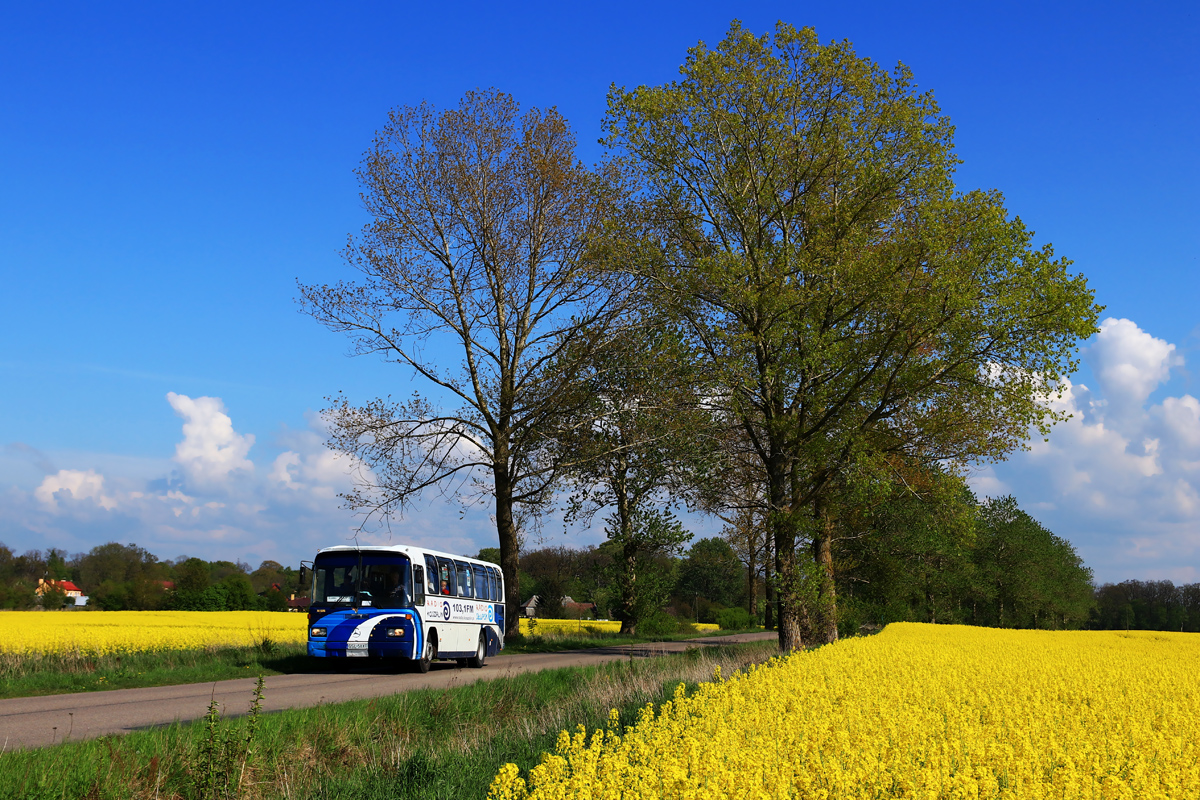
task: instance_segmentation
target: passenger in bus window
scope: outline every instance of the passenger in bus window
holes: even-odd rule
[[[392,607],[407,605],[406,588],[399,565],[388,565],[384,574],[384,596],[388,601],[388,605]]]
[[[351,569],[339,567],[334,570],[334,580],[335,586],[333,594],[339,598],[336,602],[353,602],[355,590],[356,576]]]
[[[456,595],[455,566],[450,560],[439,558],[438,560],[441,585],[441,594],[451,596]]]

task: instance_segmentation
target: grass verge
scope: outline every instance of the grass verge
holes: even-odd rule
[[[302,644],[278,644],[267,642],[249,647],[144,650],[100,655],[77,652],[49,654],[17,654],[0,652],[0,698],[7,698],[206,682],[252,676],[316,671]]]
[[[552,750],[559,730],[604,727],[611,709],[618,709],[622,725],[631,724],[645,704],[665,702],[680,682],[691,686],[710,677],[718,665],[725,675],[777,653],[772,641],[752,644],[697,648],[686,653],[499,678],[446,690],[419,690],[383,698],[218,721],[208,720],[0,756],[0,797],[106,800],[230,797],[270,800],[482,798],[500,765],[513,761],[525,770],[539,762],[541,752]]]
[[[285,674],[307,674],[333,672],[332,665],[323,660],[308,658],[304,644],[277,643],[265,638],[259,644],[249,647],[145,650],[99,655],[77,652],[50,654],[17,654],[0,651],[0,699],[106,690],[209,682],[239,678]],[[525,636],[511,640],[504,654],[541,653],[668,640],[682,640],[735,633],[731,631],[694,633],[688,632],[666,637],[630,637],[619,634],[585,630],[582,635],[572,632]]]

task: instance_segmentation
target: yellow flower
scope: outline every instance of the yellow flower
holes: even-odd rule
[[[1194,667],[1200,660],[1200,635],[1147,632],[1067,632],[1011,631],[904,623],[889,626],[883,633],[781,658],[728,677],[717,675],[688,696],[681,686],[661,709],[644,708],[635,724],[621,732],[615,711],[606,732],[561,734],[556,749],[523,781],[515,765],[506,765],[497,776],[489,797],[500,800],[544,800],[569,797],[620,798],[926,798],[930,800],[1056,798],[1200,798],[1200,690]]]
[[[0,614],[4,634],[0,639],[0,651],[16,653],[45,654],[72,652],[94,655],[136,651],[256,645],[267,639],[277,643],[305,643],[307,635],[307,615],[252,611],[205,612],[189,611],[95,611],[66,613],[14,612]]]

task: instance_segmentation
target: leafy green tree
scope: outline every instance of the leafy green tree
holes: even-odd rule
[[[283,591],[269,588],[262,595],[260,606],[263,610],[272,611],[286,611],[288,608],[288,597]]]
[[[560,412],[573,371],[546,372],[545,365],[605,326],[624,293],[614,290],[622,277],[587,270],[587,249],[610,214],[613,182],[604,170],[589,170],[576,159],[576,138],[557,110],[525,110],[510,96],[497,91],[469,92],[456,107],[438,111],[427,104],[396,109],[376,138],[359,171],[364,206],[373,219],[345,253],[358,279],[333,285],[301,286],[304,310],[330,329],[350,335],[356,354],[374,354],[412,371],[432,392],[400,403],[384,397],[357,407],[341,396],[327,413],[333,446],[368,464],[373,481],[346,495],[347,505],[371,515],[397,515],[426,488],[455,481],[476,480],[469,502],[492,497],[508,603],[514,610],[521,601],[518,564],[523,520],[531,523],[551,498],[557,466],[547,453],[547,428]],[[517,614],[507,615],[508,633],[517,634]]]
[[[493,563],[498,564],[500,559],[500,552],[499,548],[482,548],[475,557],[476,559]]]
[[[1001,627],[1046,628],[1079,628],[1088,622],[1093,600],[1092,571],[1085,567],[1070,543],[1054,535],[1018,507],[1012,496],[988,500],[981,506],[974,559],[978,576],[972,603],[974,623]]]
[[[242,573],[232,573],[223,578],[218,586],[223,590],[225,610],[250,610],[258,607],[258,600],[248,576]]]
[[[579,571],[578,562],[579,551],[560,546],[542,548],[523,553],[520,562],[521,572],[529,578],[525,582],[527,597],[538,596],[537,616],[547,618],[561,618],[564,614],[564,599],[566,595],[577,593],[576,577]]]
[[[261,594],[268,591],[273,584],[278,584],[283,592],[292,590],[291,583],[283,565],[273,560],[264,560],[249,576],[254,592]]]
[[[1177,586],[1169,580],[1155,581],[1126,580],[1118,584],[1106,584],[1095,590],[1095,601],[1089,626],[1094,629],[1200,631],[1200,583]]]
[[[732,606],[739,602],[742,585],[742,568],[736,554],[727,542],[716,538],[705,538],[694,543],[680,563],[678,591],[684,598],[700,596],[715,604],[725,607]]]
[[[698,45],[689,52],[679,80],[661,86],[611,90],[606,141],[640,177],[641,205],[612,228],[611,257],[655,288],[656,303],[683,324],[706,373],[727,391],[715,399],[744,432],[761,467],[776,560],[781,648],[799,648],[805,592],[815,583],[825,615],[811,635],[817,643],[837,639],[835,571],[832,546],[837,518],[831,509],[849,466],[862,475],[893,453],[920,463],[997,458],[1023,444],[1032,425],[1044,430],[1061,416],[1052,407],[1054,386],[1075,368],[1076,343],[1094,332],[1098,310],[1086,285],[1049,247],[1032,248],[1032,233],[1008,213],[998,192],[955,190],[953,128],[928,92],[920,95],[903,64],[890,74],[840,41],[821,46],[814,32],[780,23],[773,36],[756,37],[735,23],[716,49]],[[815,571],[806,571],[797,547],[806,547]]]
[[[210,565],[201,559],[193,557],[187,559],[175,567],[175,593],[200,593],[206,590],[210,584]]]
[[[62,580],[68,578],[69,571],[66,561],[64,552],[51,547],[47,552],[46,557],[46,563],[47,579]]]
[[[972,559],[978,504],[961,477],[938,469],[915,468],[902,462],[892,463],[891,479],[880,486],[872,502],[865,502],[852,511],[841,509],[839,539],[834,542],[834,556],[838,565],[840,606],[839,621],[843,632],[855,632],[861,624],[884,624],[894,621],[963,622],[962,598],[975,578]]]
[[[620,551],[611,564],[612,582],[618,588],[617,612],[624,633],[633,633],[643,617],[659,609],[651,599],[660,597],[661,577],[651,573],[650,565],[657,556],[673,555],[687,536],[668,508],[705,471],[711,458],[711,447],[703,437],[711,422],[697,395],[699,384],[692,366],[674,331],[657,325],[651,316],[615,328],[610,338],[586,362],[568,357],[567,364],[587,363],[574,385],[581,397],[567,405],[576,413],[561,415],[555,439],[562,452],[563,475],[575,490],[569,501],[567,519],[590,523],[595,514],[607,510],[605,533]]]
[[[82,587],[88,589],[97,586],[104,580],[125,582],[144,577],[157,578],[164,573],[156,557],[136,544],[125,545],[117,542],[109,542],[94,548],[86,554],[78,558],[78,567]]]
[[[613,616],[622,622],[621,633],[637,634],[639,623],[662,610],[669,598],[677,580],[673,558],[691,535],[669,511],[653,508],[638,508],[625,524],[615,515],[609,517],[606,533],[613,546],[614,556],[608,570],[607,581],[610,592]]]
[[[111,580],[104,580],[95,588],[89,596],[89,604],[106,611],[124,610],[128,608],[129,601],[127,584],[123,581]]]

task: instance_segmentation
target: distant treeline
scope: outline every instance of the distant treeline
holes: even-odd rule
[[[842,636],[896,621],[968,624],[1016,628],[1071,628],[1200,631],[1200,584],[1176,586],[1169,581],[1131,581],[1094,587],[1091,574],[1069,542],[1053,534],[1007,497],[978,502],[958,484],[947,482],[941,495],[936,485],[878,505],[846,527],[833,552],[837,563],[838,625]],[[25,609],[39,606],[38,579],[69,580],[90,597],[89,609],[284,610],[291,596],[307,594],[298,584],[298,570],[265,560],[256,570],[244,563],[183,557],[164,562],[138,546],[108,543],[69,557],[61,550],[29,551],[19,556],[0,543],[0,608]],[[729,525],[722,535],[648,553],[640,563],[640,622],[649,634],[689,621],[715,622],[731,628],[775,624],[773,554],[761,523],[748,518]],[[619,617],[623,595],[620,546],[611,540],[593,548],[548,547],[522,552],[519,562],[523,600],[538,595],[537,617]],[[40,605],[58,607],[66,600],[53,592],[43,594]],[[497,562],[498,549],[480,550],[477,557]]]
[[[1151,630],[1200,632],[1200,582],[1178,586],[1168,580],[1146,582],[1132,580],[1116,584],[1105,584],[1095,591],[1095,605],[1092,610],[1091,627],[1098,629],[1137,630]]]
[[[882,504],[863,516],[834,543],[841,636],[897,621],[966,624],[1006,628],[1200,630],[1200,584],[1176,587],[1169,581],[1093,585],[1093,576],[1070,542],[1052,533],[1020,508],[1012,496],[980,502],[948,482],[949,493],[940,497],[934,489]],[[728,526],[724,538],[703,539],[675,555],[659,553],[651,563],[661,585],[658,596],[666,614],[678,619],[716,622],[724,609],[741,607],[747,620],[772,627],[774,587],[769,539],[755,535],[756,523]],[[521,554],[521,586],[542,596],[539,615],[572,616],[583,613],[579,605],[564,608],[555,601],[566,594],[578,603],[595,603],[597,615],[610,615],[619,590],[613,582],[616,548],[609,542],[591,549],[545,548]]]
[[[144,610],[165,609],[188,610],[286,610],[289,597],[297,591],[298,571],[268,560],[255,569],[245,563],[184,557],[164,562],[141,547],[112,542],[95,547],[89,552],[67,556],[65,552],[51,547],[48,551],[31,550],[19,555],[0,542],[0,609],[58,608],[70,600],[56,589],[38,591],[39,580],[70,581],[89,597],[88,608],[103,610]]]

